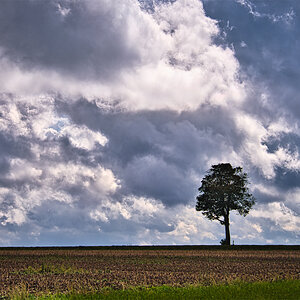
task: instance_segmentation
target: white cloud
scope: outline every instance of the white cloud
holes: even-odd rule
[[[139,197],[131,196],[129,197],[125,197],[121,202],[103,201],[97,208],[90,212],[91,218],[95,220],[100,221],[106,222],[110,220],[117,219],[121,216],[127,220],[131,220],[135,222],[144,222],[152,218],[156,215],[161,213],[165,208],[163,204],[160,201],[152,199],[148,199],[144,197]]]
[[[253,228],[259,233],[261,233],[263,231],[261,226],[258,224],[252,224],[252,228]]]
[[[63,137],[68,137],[71,143],[75,147],[87,150],[93,150],[97,144],[104,146],[109,140],[98,131],[92,131],[84,125],[79,126],[71,123],[71,121],[65,116],[59,114],[55,107],[55,99],[51,96],[40,96],[38,97],[26,97],[20,98],[16,97],[12,99],[7,99],[0,104],[0,112],[3,117],[0,120],[0,129],[5,132],[18,136],[23,136],[29,138],[37,138],[44,141],[50,138],[56,140]]]
[[[101,133],[90,130],[85,126],[80,126],[72,124],[68,124],[68,125],[63,126],[59,132],[59,136],[65,136],[69,137],[71,143],[74,147],[83,148],[81,149],[91,150],[95,147],[96,143],[97,143],[103,146],[107,143],[108,139],[101,134]]]
[[[281,135],[292,133],[297,134],[298,129],[297,126],[291,127],[286,120],[280,119],[273,121],[268,124],[264,124],[256,117],[237,110],[234,117],[237,128],[245,137],[242,146],[242,151],[238,153],[246,160],[249,160],[252,165],[255,166],[261,170],[263,175],[268,179],[274,178],[276,174],[275,167],[283,167],[292,171],[298,171],[300,168],[299,152],[295,151],[290,151],[289,146],[285,147],[278,146],[274,151],[270,152],[267,143],[273,139],[280,140]]]
[[[273,23],[282,22],[289,24],[291,23],[295,16],[295,12],[290,7],[289,11],[281,15],[274,14],[270,13],[267,13],[259,12],[256,7],[254,3],[253,3],[249,0],[236,0],[237,2],[238,3],[247,8],[250,14],[257,18],[266,18],[273,22]]]
[[[117,97],[123,100],[128,109],[149,109],[153,110],[166,108],[178,110],[195,109],[201,104],[209,102],[214,105],[226,106],[243,101],[244,97],[243,85],[236,80],[238,65],[233,52],[228,48],[217,47],[212,42],[213,37],[219,32],[215,21],[205,16],[202,3],[196,0],[187,2],[179,0],[172,4],[161,5],[157,6],[154,16],[161,30],[168,33],[164,35],[166,41],[165,46],[158,45],[163,52],[159,60],[152,60],[150,64],[143,64],[130,73],[123,73],[121,85],[116,90]],[[156,44],[147,49],[151,53]]]
[[[25,180],[23,179],[32,180],[39,180],[40,176],[42,175],[42,171],[39,167],[34,165],[26,160],[16,159],[12,159],[10,162],[10,170],[7,176],[8,179],[17,180]]]
[[[49,165],[47,169],[47,179],[51,185],[54,184],[55,186],[55,182],[59,182],[64,185],[81,186],[88,189],[92,192],[99,193],[100,191],[100,196],[115,192],[119,186],[119,183],[110,169],[106,169],[100,166],[94,168],[79,164],[69,163],[59,163],[52,166]]]
[[[285,200],[284,204],[294,212],[296,216],[300,215],[300,188],[293,188],[295,189],[291,189],[289,192],[285,193]]]
[[[179,237],[183,238],[184,241],[190,241],[190,239],[189,235],[198,233],[198,230],[194,224],[188,224],[182,221],[179,221],[176,225],[175,229],[167,234],[177,237],[179,236]],[[207,234],[205,234],[206,238],[207,236]],[[208,236],[211,237],[209,234]]]
[[[261,193],[266,195],[269,196],[277,197],[282,196],[280,192],[279,192],[277,188],[271,185],[261,184],[255,184],[251,186],[253,190],[257,190]]]
[[[290,170],[299,172],[298,171],[300,170],[300,159],[298,151],[296,151],[292,152],[285,148],[279,147],[277,151],[276,150],[276,155],[281,165]]]
[[[300,232],[300,217],[298,216],[282,202],[275,202],[264,205],[260,205],[256,207],[256,208],[252,210],[251,215],[256,218],[262,218],[267,219],[275,223],[275,225],[280,227],[282,230],[294,232]],[[274,227],[273,230],[277,230]],[[272,231],[272,226],[271,229]]]
[[[233,52],[228,48],[224,49],[213,44],[212,39],[219,31],[215,21],[205,16],[202,3],[196,0],[187,2],[179,0],[172,5],[158,5],[153,15],[142,12],[135,1],[127,0],[127,4],[119,4],[108,3],[103,0],[103,4],[92,1],[85,2],[87,14],[85,18],[91,17],[94,26],[99,26],[95,18],[96,14],[111,13],[116,30],[125,31],[126,46],[122,45],[133,55],[138,55],[139,59],[129,68],[120,69],[117,76],[112,80],[106,80],[93,78],[82,80],[76,79],[76,72],[66,74],[56,69],[35,68],[24,71],[4,56],[0,61],[2,68],[0,79],[2,86],[2,91],[23,94],[35,94],[57,92],[72,98],[82,96],[90,99],[101,98],[113,103],[117,100],[121,102],[122,106],[129,110],[149,109],[156,110],[166,108],[178,110],[191,109],[196,109],[200,104],[209,102],[215,105],[230,105],[241,102],[245,96],[243,89],[243,85],[236,80],[238,65]],[[90,57],[95,60],[94,64],[97,68],[98,58]],[[71,10],[68,15],[72,14]]]
[[[108,218],[106,214],[102,211],[101,212],[101,208],[99,208],[90,212],[90,216],[93,220],[105,222],[108,222]]]
[[[243,41],[241,41],[240,46],[243,48],[247,47],[247,44]]]
[[[209,243],[216,243],[217,238],[216,234],[218,226],[218,222],[212,222],[206,219],[201,213],[196,211],[194,207],[190,206],[186,206],[184,207],[178,207],[174,209],[176,213],[169,219],[169,223],[174,229],[168,232],[167,235],[173,237],[174,242],[175,240],[178,244],[182,243],[186,243],[197,244],[209,241]]]
[[[278,159],[274,153],[269,153],[267,146],[263,144],[264,139],[267,135],[267,130],[258,120],[251,116],[246,114],[242,114],[238,113],[235,118],[237,127],[245,136],[245,140],[242,146],[243,148],[241,153],[245,158],[250,160],[252,164],[262,170],[263,173],[266,178],[272,178],[275,176],[275,172],[274,168]]]
[[[1,225],[5,225],[9,223],[11,224],[14,223],[18,225],[19,225],[23,224],[26,220],[26,213],[20,209],[18,208],[14,208],[12,209],[6,213],[4,213],[0,211],[0,218],[3,217],[5,217],[4,221],[1,222]]]

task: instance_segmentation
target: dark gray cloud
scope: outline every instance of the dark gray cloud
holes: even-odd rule
[[[10,156],[24,158],[28,158],[31,156],[30,145],[29,141],[28,140],[21,137],[17,138],[13,137],[15,136],[8,135],[4,133],[0,133],[0,153],[5,156]]]
[[[126,15],[130,9],[118,10],[116,1],[110,4],[94,1],[86,1],[82,2],[76,1],[13,1],[5,0],[1,2],[0,19],[0,46],[2,50],[2,54],[21,67],[26,70],[39,69],[41,68],[61,72],[69,76],[74,76],[84,80],[98,78],[104,80],[116,76],[120,69],[129,67],[139,61],[139,55],[128,42],[128,27]],[[115,11],[119,10],[120,15]]]
[[[109,137],[109,141],[103,150],[103,155],[98,156],[99,162],[114,171],[122,182],[122,189],[125,193],[150,197],[161,200],[166,205],[175,205],[179,203],[185,204],[194,199],[196,187],[191,188],[191,171],[201,176],[207,169],[209,160],[213,157],[219,158],[222,154],[226,155],[231,151],[238,151],[245,138],[238,131],[233,121],[226,110],[222,110],[218,108],[204,107],[195,112],[187,112],[179,113],[172,111],[159,111],[153,112],[145,111],[133,113],[119,112],[104,112],[95,104],[82,100],[71,105],[67,105],[61,102],[57,104],[59,110],[69,115],[73,121],[81,125],[85,125],[94,130],[100,130],[105,136]]]

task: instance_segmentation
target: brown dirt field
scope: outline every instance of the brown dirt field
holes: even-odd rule
[[[152,286],[165,285],[181,286],[193,284],[202,284],[206,285],[220,283],[231,282],[235,280],[250,281],[266,281],[281,279],[300,279],[300,250],[225,250],[110,250],[47,249],[0,250],[0,295],[4,296],[17,288],[24,288],[34,294],[38,293],[78,291],[96,291],[105,287],[109,287],[121,289],[134,286]]]

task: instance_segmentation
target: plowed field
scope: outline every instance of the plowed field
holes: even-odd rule
[[[300,279],[300,250],[204,250],[200,249],[180,250],[139,249],[129,250],[124,249],[115,250],[111,249],[97,250],[63,249],[9,249],[0,251],[0,295],[4,296],[9,294],[16,289],[25,289],[32,294],[47,293],[62,293],[73,291],[95,292],[105,287],[120,289],[136,286],[158,286],[162,285],[181,286],[196,284],[208,285],[218,283],[231,282],[237,280],[250,282],[257,281],[269,281],[281,279]]]

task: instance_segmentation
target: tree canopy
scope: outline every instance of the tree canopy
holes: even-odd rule
[[[201,180],[201,185],[198,189],[200,193],[197,197],[196,210],[202,212],[209,220],[218,220],[223,225],[225,225],[225,231],[226,235],[225,244],[230,245],[229,216],[229,212],[232,210],[237,210],[240,215],[246,216],[249,212],[251,208],[255,203],[255,199],[249,191],[248,186],[248,177],[247,173],[243,172],[242,168],[240,167],[233,168],[230,163],[221,163],[217,165],[213,165],[206,176]]]

